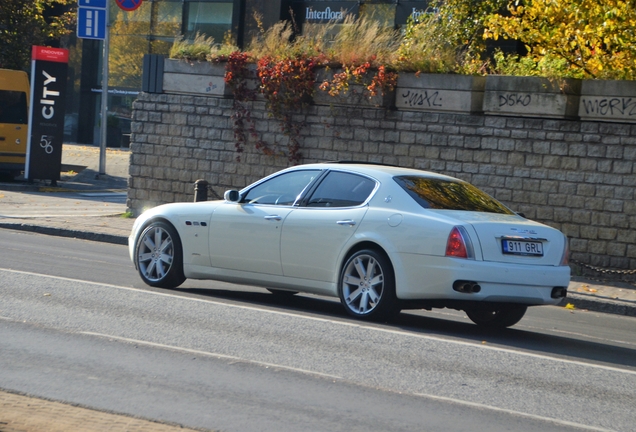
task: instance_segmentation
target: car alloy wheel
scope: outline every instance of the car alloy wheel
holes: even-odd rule
[[[480,326],[490,328],[504,328],[509,327],[519,322],[523,317],[527,310],[527,306],[519,305],[504,305],[491,308],[481,309],[471,309],[465,310],[465,312],[471,321]]]
[[[389,260],[381,254],[373,250],[362,250],[353,254],[344,265],[339,282],[339,292],[341,301],[346,310],[350,315],[358,318],[377,319],[386,319],[399,312],[396,306],[394,274]]]
[[[182,284],[185,279],[183,273],[182,250],[178,235],[173,227],[166,222],[155,221],[145,228],[137,241],[136,250],[137,265],[139,273],[144,282],[151,286],[166,288],[174,288]]]

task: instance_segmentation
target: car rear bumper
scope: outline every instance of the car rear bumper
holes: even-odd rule
[[[570,268],[566,266],[523,265],[411,254],[400,254],[400,263],[396,265],[397,298],[405,300],[436,299],[514,303],[533,305],[550,304],[558,304],[562,298],[552,298],[553,287],[568,287],[570,279]],[[480,286],[479,292],[458,292],[453,289],[453,283],[457,280],[475,282]]]

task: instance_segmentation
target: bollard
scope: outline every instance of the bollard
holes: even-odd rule
[[[196,202],[203,201],[207,201],[208,183],[206,180],[200,179],[195,182],[194,187],[194,201]]]

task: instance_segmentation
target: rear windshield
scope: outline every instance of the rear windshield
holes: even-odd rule
[[[515,214],[502,204],[474,186],[467,183],[443,179],[419,177],[415,176],[403,176],[393,178],[415,201],[423,207],[429,209],[456,210],[485,212],[505,214]]]
[[[0,90],[0,123],[19,124],[27,124],[27,100],[25,92],[4,90]]]

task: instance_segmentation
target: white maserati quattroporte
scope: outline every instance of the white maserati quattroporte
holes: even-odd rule
[[[403,309],[448,307],[464,311],[479,326],[510,327],[522,318],[529,305],[557,305],[566,295],[570,277],[567,240],[560,231],[525,218],[470,184],[452,177],[412,169],[361,163],[325,163],[298,166],[275,173],[239,191],[226,191],[224,200],[166,204],[148,210],[136,219],[129,240],[130,256],[144,283],[155,287],[176,288],[187,279],[208,279],[261,286],[276,294],[308,293],[339,297],[346,311],[354,317],[381,320],[389,318]]]

